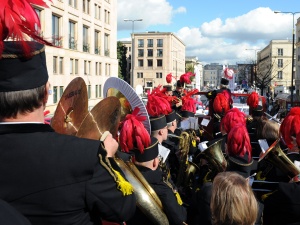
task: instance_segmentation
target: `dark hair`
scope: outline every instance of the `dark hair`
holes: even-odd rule
[[[44,85],[39,87],[32,89],[20,91],[4,92],[0,92],[0,118],[14,118],[16,117],[18,113],[23,114],[30,112],[31,112],[35,109],[41,107],[43,103],[43,99],[45,98],[45,89],[46,85]]]

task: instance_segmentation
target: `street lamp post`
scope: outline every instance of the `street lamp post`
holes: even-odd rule
[[[134,87],[134,48],[135,50],[134,45],[134,22],[138,21],[142,21],[144,19],[124,19],[125,22],[132,22],[132,32],[131,37],[132,41],[131,52],[131,70],[130,83],[133,89]]]
[[[293,31],[292,38],[292,66],[291,83],[291,109],[293,106],[293,91],[294,87],[293,83],[294,77],[294,67],[295,59],[294,61],[295,49],[295,31],[294,26],[295,28],[294,19],[294,15],[298,13],[300,13],[300,12],[288,12],[274,11],[274,13],[278,13],[291,14],[293,15],[293,20],[292,27],[293,25],[292,33]]]
[[[255,55],[254,61],[255,67],[256,68],[253,68],[254,78],[255,88],[255,92],[256,90],[256,86],[257,82],[256,77],[257,79],[257,72],[256,74],[257,67],[256,69],[257,65],[257,51],[259,51],[262,49],[244,49],[246,50],[250,50],[254,51]],[[251,80],[253,83],[253,76]]]

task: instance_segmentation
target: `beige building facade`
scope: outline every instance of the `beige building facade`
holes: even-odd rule
[[[151,91],[155,87],[159,85],[166,85],[166,74],[172,73],[173,77],[172,84],[175,84],[176,82],[185,71],[185,45],[177,36],[170,32],[146,32],[144,33],[134,33],[134,48],[131,48],[131,45],[125,43],[129,50],[128,51],[129,57],[131,57],[131,50],[135,51],[134,52],[133,65],[133,84],[131,85],[135,90],[137,86],[143,87],[143,92]]]
[[[289,92],[289,88],[291,85],[292,61],[292,40],[272,40],[266,47],[257,53],[257,76],[261,76],[266,77],[272,81],[269,84],[270,89],[276,94],[280,92]],[[268,90],[264,90],[265,92]]]
[[[118,65],[116,48],[117,42],[117,0],[53,0],[49,8],[35,8],[41,20],[42,33],[43,37],[59,47],[46,47],[47,64],[52,95],[50,97],[47,105],[49,110],[53,113],[65,89],[72,79],[78,77],[82,77],[87,85],[89,106],[90,109],[100,101],[103,97],[103,86],[106,80],[111,76],[117,76],[118,72]]]
[[[296,25],[296,31],[295,36],[296,34],[295,43],[296,48],[295,51],[295,84],[294,82],[296,93],[299,97],[300,95],[300,16],[297,20]]]

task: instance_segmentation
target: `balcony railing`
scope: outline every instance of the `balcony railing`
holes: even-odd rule
[[[70,37],[72,38],[69,38],[69,49],[77,50],[77,42],[74,37]]]
[[[53,35],[52,38],[52,44],[55,46],[62,47],[62,42],[61,37],[57,35]]]
[[[95,49],[95,54],[96,54],[100,55],[101,49],[100,47],[96,48]]]
[[[108,49],[104,51],[106,52],[105,53],[104,52],[105,56],[110,56],[110,50]]]
[[[89,44],[87,44],[83,43],[83,52],[89,52]]]

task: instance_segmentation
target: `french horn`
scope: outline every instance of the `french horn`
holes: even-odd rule
[[[300,173],[299,169],[295,166],[293,162],[287,157],[280,147],[280,138],[273,143],[265,153],[261,155],[258,161],[259,162],[264,159],[271,163],[273,165],[280,170],[287,176],[291,179],[297,177]]]
[[[153,224],[162,225],[168,225],[169,223],[167,218],[163,210],[163,208],[159,198],[155,192],[136,167],[130,160],[124,162],[120,157],[116,156],[115,159],[116,162],[121,169],[125,175],[127,180],[131,183],[134,189],[135,194],[137,198],[137,205],[147,218],[153,222]],[[121,106],[121,121],[125,118],[127,114],[132,112],[134,108],[138,107],[140,110],[139,114],[147,119],[142,122],[148,132],[151,134],[151,128],[150,123],[149,116],[144,104],[131,86],[124,81],[115,77],[111,77],[105,82],[103,90],[105,98],[114,97],[119,99]]]

